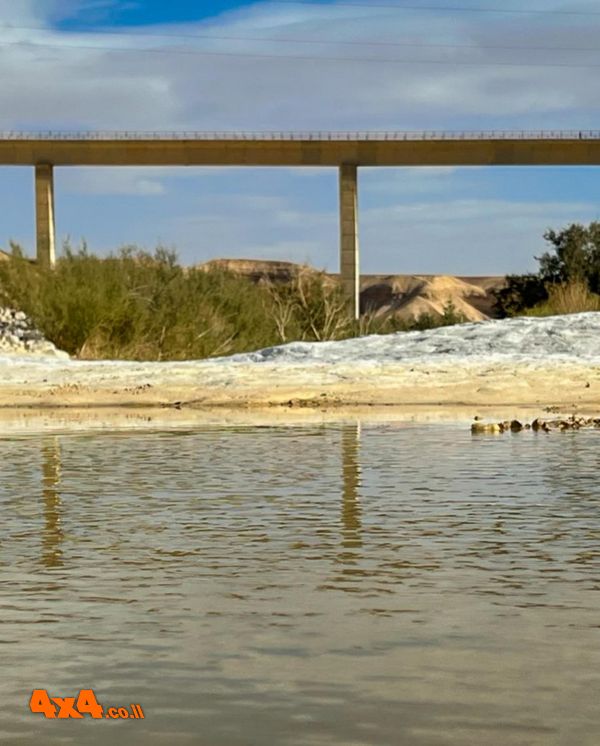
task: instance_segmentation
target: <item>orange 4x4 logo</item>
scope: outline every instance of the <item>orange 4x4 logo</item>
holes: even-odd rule
[[[95,719],[103,718],[116,719],[141,719],[145,717],[142,708],[139,704],[131,704],[127,707],[111,707],[105,708],[99,704],[93,690],[89,689],[80,690],[78,697],[50,697],[46,689],[34,689],[29,704],[31,712],[43,714],[47,718],[69,719],[68,718],[82,719],[86,714]]]

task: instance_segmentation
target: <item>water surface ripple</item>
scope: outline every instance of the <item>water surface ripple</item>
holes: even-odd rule
[[[3,440],[0,468],[0,661],[0,744],[198,744],[230,746],[257,744],[460,746],[467,744],[596,746],[600,741],[600,493],[598,482],[600,432],[581,432],[473,438],[464,426],[398,424],[209,428],[187,432],[46,435]],[[71,696],[92,687],[104,706],[141,702],[147,717],[142,721],[53,721],[27,712],[32,688],[46,688],[55,696]]]

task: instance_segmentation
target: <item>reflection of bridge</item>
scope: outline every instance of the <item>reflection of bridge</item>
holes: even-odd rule
[[[0,133],[0,165],[22,165],[35,167],[36,199],[37,253],[38,261],[53,264],[55,255],[53,166],[236,166],[335,167],[339,169],[340,199],[340,269],[344,287],[352,302],[354,314],[358,315],[359,269],[358,256],[357,171],[359,166],[381,167],[392,166],[600,165],[600,131],[496,132],[375,132],[229,133],[225,132],[133,133],[92,132],[78,133],[33,133],[11,132]]]
[[[361,472],[360,461],[361,426],[359,421],[353,423],[343,424],[341,432],[342,480],[342,509],[341,513],[342,533],[342,550],[339,555],[342,562],[358,558],[358,551],[362,546],[362,525],[360,501]]]
[[[341,544],[338,556],[338,562],[352,564],[360,558],[360,549],[362,545],[362,521],[360,501],[361,470],[360,461],[361,426],[360,422],[345,423],[340,429],[341,463]],[[48,569],[63,567],[62,548],[64,537],[62,526],[63,505],[61,498],[61,490],[65,487],[61,483],[62,461],[60,440],[56,435],[43,439],[41,451],[41,480],[44,521],[41,533],[41,563]]]
[[[63,532],[61,526],[61,507],[60,486],[61,458],[60,445],[57,437],[45,439],[42,446],[42,492],[44,507],[44,527],[42,533],[42,562],[47,568],[62,567],[62,553],[61,546],[63,539]]]

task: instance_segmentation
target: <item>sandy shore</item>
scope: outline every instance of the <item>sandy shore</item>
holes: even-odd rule
[[[412,424],[463,424],[465,428],[470,427],[473,415],[470,407],[395,407],[339,407],[328,409],[275,407],[243,409],[239,408],[171,409],[152,407],[79,408],[75,407],[38,409],[32,408],[0,409],[0,437],[43,433],[54,434],[81,432],[121,431],[125,432],[179,430],[184,431],[209,427],[281,427],[314,426],[326,424],[346,425],[386,423],[402,426]],[[528,420],[544,413],[521,408],[510,409],[509,415],[504,407],[498,410],[485,408],[479,413],[493,421],[503,420],[506,416]]]
[[[332,409],[354,407],[442,407],[491,408],[497,411],[519,408],[558,407],[562,410],[585,409],[597,411],[600,407],[600,364],[555,360],[530,362],[485,362],[479,359],[466,361],[391,363],[370,362],[327,364],[228,363],[224,365],[211,361],[172,363],[144,363],[22,360],[0,366],[0,408],[108,408],[112,407],[201,409],[228,408]]]
[[[105,410],[112,408],[133,410],[222,411],[226,410],[281,411],[287,413],[305,410],[320,412],[349,410],[356,408],[410,408],[428,412],[457,407],[472,417],[487,411],[506,419],[521,408],[538,412],[557,407],[561,413],[583,412],[597,414],[600,409],[600,312],[541,318],[521,317],[477,323],[462,324],[423,331],[353,338],[334,342],[298,342],[218,359],[176,362],[81,361],[62,357],[0,356],[0,411],[23,409],[48,410],[66,408]]]

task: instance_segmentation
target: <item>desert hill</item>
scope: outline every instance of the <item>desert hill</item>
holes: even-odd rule
[[[196,266],[200,269],[207,271],[218,269],[230,272],[244,276],[255,282],[266,280],[274,282],[290,282],[299,271],[317,272],[317,270],[307,265],[284,261],[241,259],[214,259]]]
[[[408,320],[427,314],[435,317],[443,315],[445,308],[450,302],[456,311],[471,321],[483,320],[494,316],[494,290],[502,286],[505,277],[496,276],[460,277],[441,275],[361,275],[361,311],[371,313],[379,317],[393,314],[399,318]],[[242,259],[215,259],[198,266],[206,271],[218,268],[248,277],[252,281],[290,282],[299,271],[317,272],[316,268],[291,262]],[[339,274],[327,274],[333,283],[339,280]]]
[[[391,315],[408,320],[424,315],[442,316],[447,305],[451,303],[456,312],[471,321],[483,320],[490,317],[477,307],[473,301],[484,301],[488,295],[484,289],[457,277],[445,276],[392,275],[382,278],[361,282],[361,306],[363,311],[373,313],[377,316],[386,316]]]

